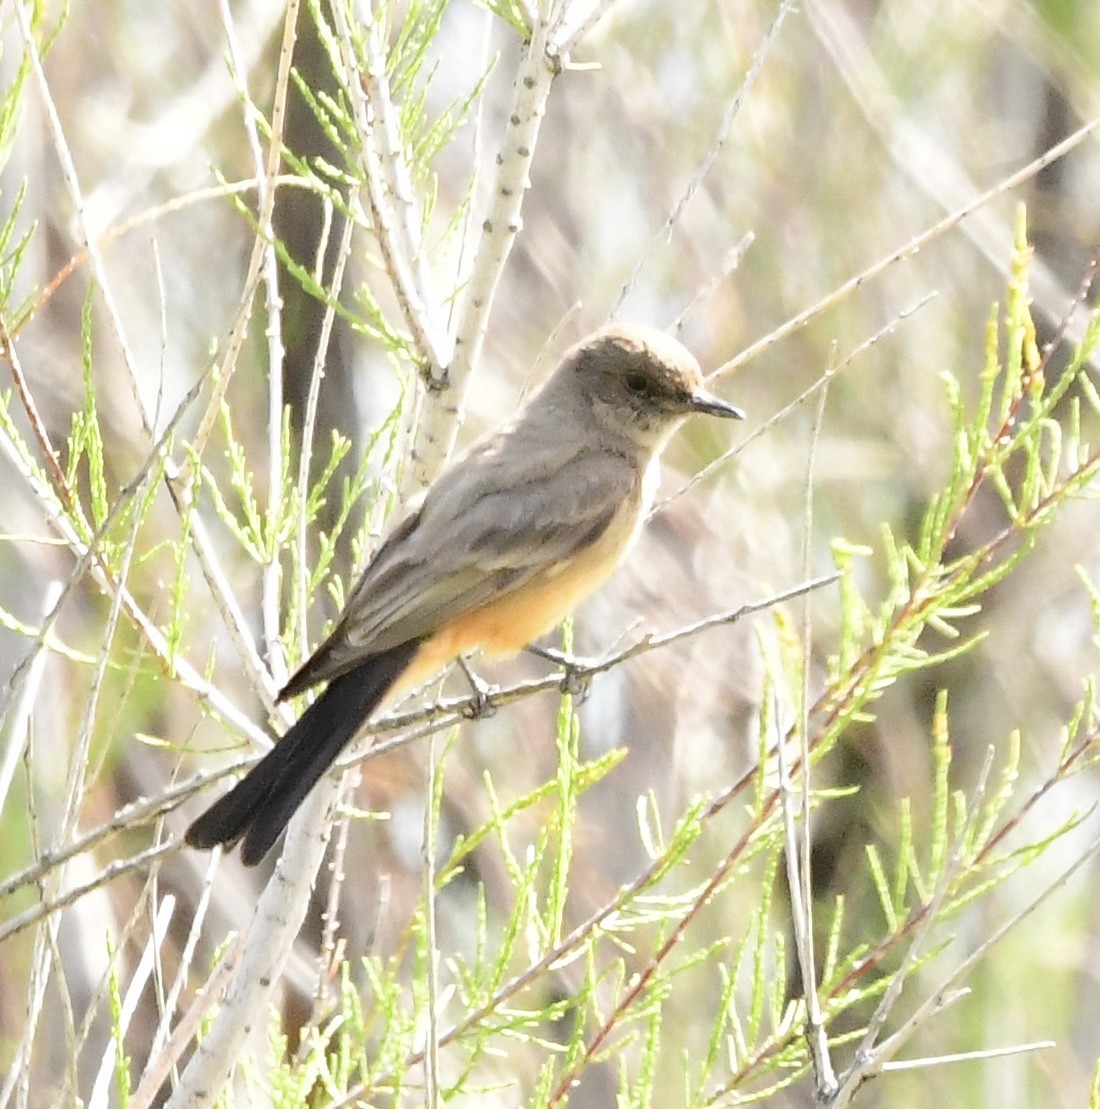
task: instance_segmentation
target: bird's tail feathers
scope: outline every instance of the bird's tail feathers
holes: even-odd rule
[[[419,644],[415,640],[369,658],[356,668],[334,679],[276,745],[242,780],[191,824],[184,838],[191,847],[206,849],[220,844],[230,846],[243,838],[241,857],[246,866],[258,863],[274,844],[305,797],[376,708],[415,655]]]

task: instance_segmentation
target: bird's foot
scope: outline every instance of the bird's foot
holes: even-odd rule
[[[493,715],[496,711],[496,707],[493,701],[494,695],[499,691],[499,687],[487,683],[476,674],[465,659],[460,657],[458,662],[471,688],[471,697],[466,707],[462,710],[463,716],[469,719],[480,719]]]
[[[587,697],[597,665],[593,660],[571,655],[553,648],[533,644],[528,646],[527,650],[559,667],[563,672],[559,687],[562,693],[573,697],[579,701],[583,701]]]

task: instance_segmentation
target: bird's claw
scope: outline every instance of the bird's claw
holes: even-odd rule
[[[560,668],[563,672],[559,685],[562,694],[571,696],[582,702],[588,695],[596,665],[591,660],[580,658],[556,649],[539,645],[529,645],[528,650]]]
[[[562,663],[563,674],[559,685],[562,694],[570,696],[579,703],[584,701],[590,692],[593,676],[591,670],[573,661],[572,663]]]
[[[492,699],[499,688],[486,682],[477,675],[463,658],[459,658],[458,662],[465,675],[471,690],[471,697],[462,710],[462,715],[467,719],[475,720],[489,717],[497,711]]]

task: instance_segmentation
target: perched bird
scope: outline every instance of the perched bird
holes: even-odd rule
[[[420,685],[452,660],[476,649],[497,656],[516,652],[563,620],[617,568],[637,537],[658,486],[660,454],[676,429],[692,412],[742,419],[742,411],[706,391],[697,361],[679,342],[654,329],[612,324],[572,347],[546,382],[511,421],[451,464],[383,542],[354,588],[334,630],[279,692],[283,701],[327,680],[327,687],[267,755],[189,827],[185,842],[200,849],[242,841],[241,858],[252,866],[269,851],[305,797],[365,722],[402,692]]]

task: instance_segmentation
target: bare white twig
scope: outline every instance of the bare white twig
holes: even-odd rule
[[[198,1029],[202,1019],[217,1000],[229,977],[231,968],[244,943],[244,937],[240,935],[207,979],[201,991],[183,1017],[175,1026],[163,1049],[157,1055],[152,1055],[141,1081],[130,1102],[131,1109],[149,1109],[158,1099],[162,1085],[185,1051]]]
[[[885,1073],[925,1069],[954,1063],[980,1061],[1013,1056],[1036,1051],[1052,1049],[1057,1046],[1056,1041],[1038,1041],[997,1048],[993,1048],[914,1059],[884,1063],[881,1069]],[[959,991],[964,994],[970,991]]]
[[[179,999],[189,979],[196,949],[205,923],[213,889],[212,882],[202,882],[200,897],[189,927],[186,940],[180,956],[175,978],[164,1001],[160,1014],[160,1018],[148,1056],[147,1073],[156,1066],[171,1037],[173,1021]],[[212,856],[209,863],[208,872],[216,868],[217,862]]]
[[[529,41],[524,45],[517,69],[503,143],[496,159],[497,171],[491,194],[490,208],[471,253],[474,260],[469,281],[462,291],[453,354],[447,373],[448,404],[426,404],[418,430],[406,486],[411,492],[426,486],[450,456],[461,423],[470,376],[479,358],[495,294],[509,254],[522,224],[521,214],[525,191],[530,186],[529,174],[551,85],[560,68],[560,59],[553,46],[553,24],[541,14],[535,21]]]
[[[815,1099],[827,1101],[836,1091],[837,1081],[829,1050],[827,1033],[818,993],[813,934],[813,894],[811,882],[811,820],[812,816],[811,763],[809,739],[809,677],[812,666],[812,633],[808,592],[802,596],[802,673],[798,712],[799,770],[801,783],[797,803],[784,729],[780,729],[773,745],[776,752],[779,781],[778,791],[784,830],[784,855],[792,925],[806,1011],[806,1039],[815,1070]],[[822,422],[825,393],[823,389],[811,432],[806,469],[803,523],[803,570],[807,573],[811,563],[812,541],[814,460]]]
[[[325,909],[322,915],[322,931],[315,961],[315,973],[312,985],[313,1012],[310,1025],[319,1023],[332,1008],[333,973],[338,966],[343,943],[340,912],[347,874],[346,869],[347,847],[353,820],[339,819],[336,824],[328,866],[329,886]],[[342,776],[340,796],[354,795],[361,780],[360,768],[354,766]],[[304,1040],[299,1052],[307,1049]]]
[[[363,15],[368,65],[363,73],[364,86],[373,116],[373,125],[365,134],[367,149],[377,155],[375,181],[388,191],[395,220],[394,227],[401,249],[400,257],[411,272],[409,283],[417,298],[409,301],[411,307],[420,306],[422,316],[413,320],[423,332],[420,342],[422,352],[433,370],[445,366],[450,358],[450,345],[434,283],[434,277],[423,240],[423,210],[415,189],[388,74],[386,32],[383,14],[388,7],[379,0],[371,0]]]

